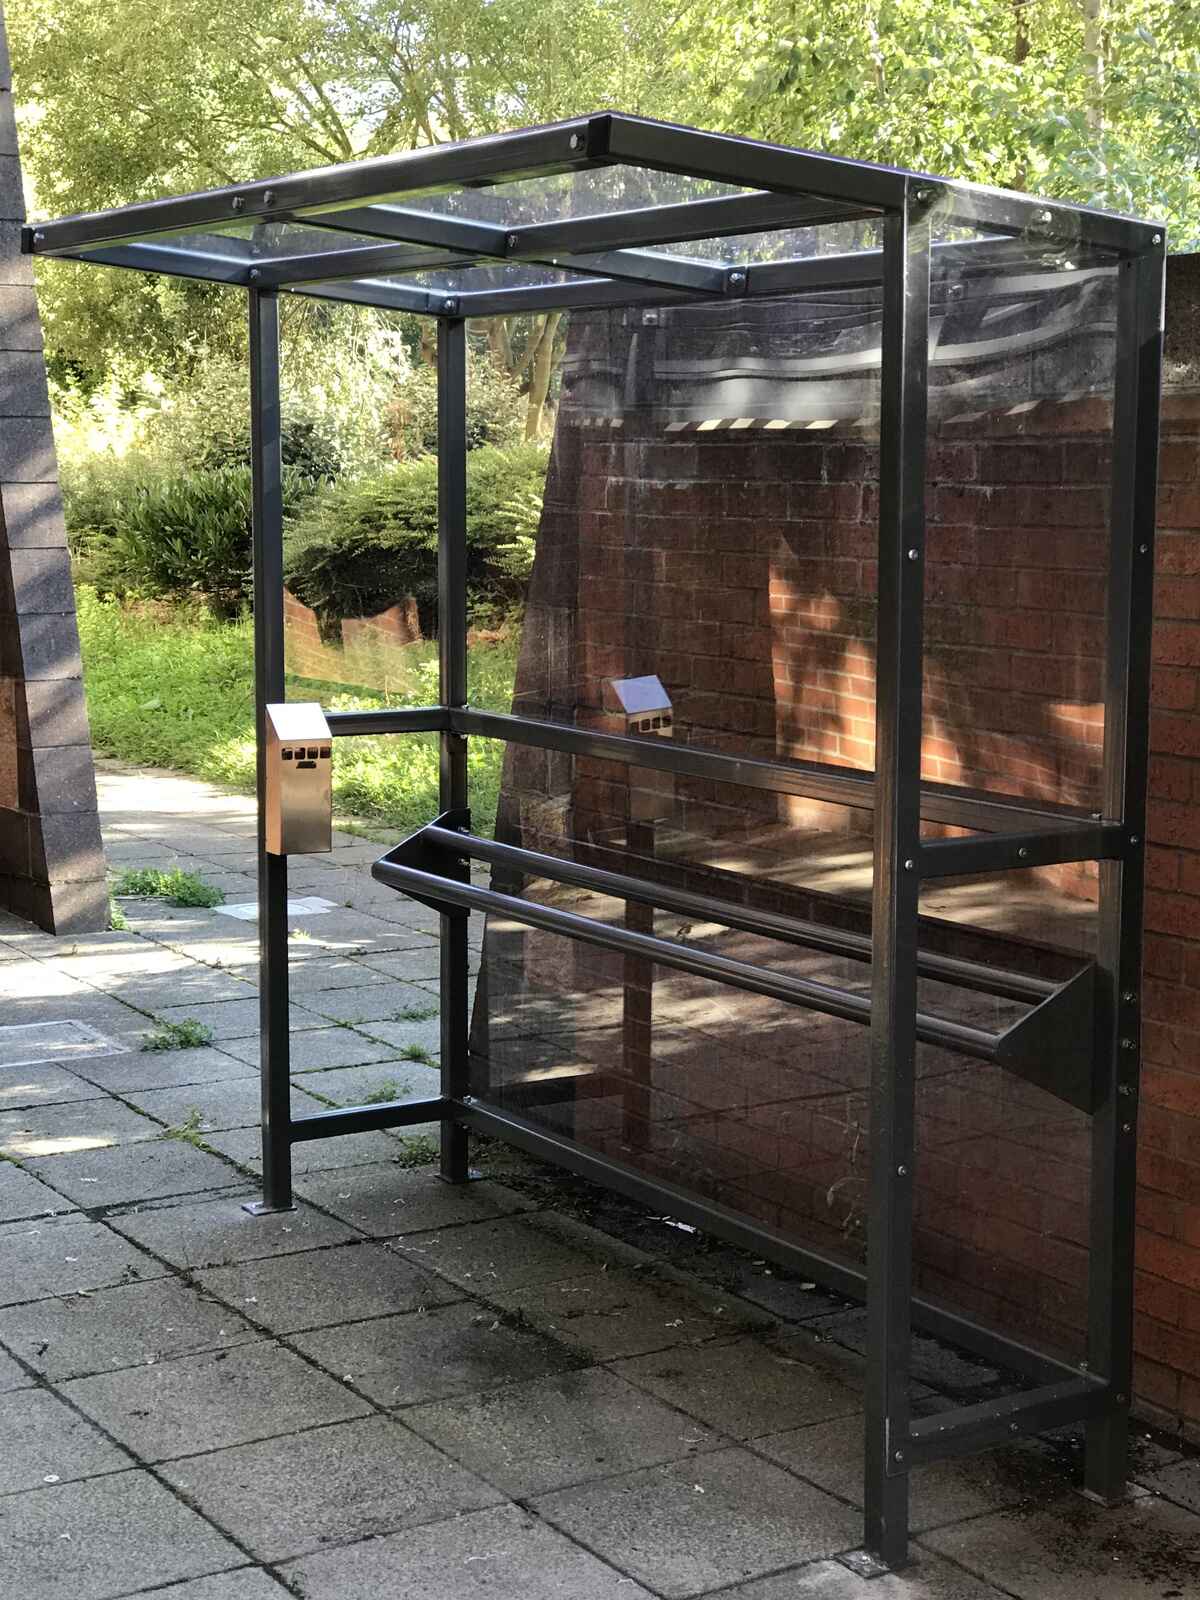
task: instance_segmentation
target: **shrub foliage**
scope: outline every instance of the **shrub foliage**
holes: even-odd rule
[[[285,575],[289,588],[324,620],[378,614],[408,594],[416,598],[425,632],[434,627],[437,579],[437,460],[428,454],[353,482],[344,481],[324,487],[311,497],[294,518],[285,541]],[[470,453],[467,477],[467,576],[472,605],[506,609],[520,603],[529,570],[540,511],[547,461],[545,449],[534,444],[505,450],[486,445]]]

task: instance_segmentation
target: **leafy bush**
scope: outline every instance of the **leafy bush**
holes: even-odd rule
[[[71,472],[64,480],[64,502],[69,536],[79,580],[93,583],[101,592],[121,596],[205,600],[218,617],[231,618],[251,599],[251,474],[247,467],[174,472],[140,457],[102,460],[85,471]],[[294,504],[311,494],[316,484],[293,469],[285,469],[285,498]]]
[[[467,370],[467,449],[474,450],[489,445],[508,449],[523,442],[527,401],[518,384],[486,354],[473,352]],[[435,367],[421,364],[404,381],[399,392],[384,414],[384,425],[394,454],[402,460],[437,451],[437,377]]]
[[[145,423],[144,433],[148,449],[161,461],[200,471],[218,471],[250,467],[250,407],[248,374],[244,364],[209,359],[198,368],[192,383],[177,387],[169,403]],[[284,396],[281,426],[281,452],[284,465],[303,477],[331,481],[342,471],[342,455],[328,419],[311,413],[298,398]]]
[[[426,632],[435,617],[437,574],[437,460],[424,455],[357,482],[341,482],[318,491],[297,513],[285,538],[285,575],[290,590],[324,619],[375,615],[408,594],[415,597]],[[524,445],[507,451],[485,446],[471,453],[467,476],[467,576],[472,603],[510,606],[521,599],[532,560],[548,457],[541,445]]]

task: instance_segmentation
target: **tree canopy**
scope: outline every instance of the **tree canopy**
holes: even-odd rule
[[[1154,216],[1169,224],[1173,249],[1200,246],[1200,0],[421,0],[20,0],[9,0],[9,24],[25,160],[38,212],[55,215],[353,159],[611,106]],[[201,349],[236,345],[242,336],[236,299],[206,287],[60,267],[41,279],[49,347],[81,369],[102,373],[131,346],[149,368],[167,372]],[[309,320],[333,314],[309,307]]]

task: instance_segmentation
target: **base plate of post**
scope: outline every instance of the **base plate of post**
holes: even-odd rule
[[[257,1200],[250,1202],[244,1202],[241,1208],[249,1214],[256,1217],[293,1212],[297,1209],[294,1202],[287,1205],[278,1205],[262,1200]]]
[[[463,1183],[482,1181],[484,1176],[481,1170],[469,1166],[464,1178],[460,1180],[450,1177],[439,1171],[437,1175],[439,1181],[454,1186],[459,1186]]]
[[[894,1569],[865,1549],[859,1549],[834,1557],[839,1563],[864,1580],[876,1579],[891,1574]]]

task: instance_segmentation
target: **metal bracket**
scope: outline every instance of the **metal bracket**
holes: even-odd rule
[[[868,1581],[890,1575],[895,1570],[863,1547],[835,1556],[834,1560],[862,1579]]]
[[[1002,1034],[995,1053],[996,1063],[1077,1109],[1092,1113],[1097,1102],[1093,1021],[1096,965],[1090,964]]]
[[[444,848],[431,844],[426,832],[430,824],[426,824],[408,836],[381,857],[378,864],[389,863],[443,876],[445,872],[447,854]],[[463,808],[444,811],[431,824],[449,830],[470,830],[470,811]],[[470,915],[469,909],[406,890],[402,891],[411,898],[445,915],[466,918]]]

